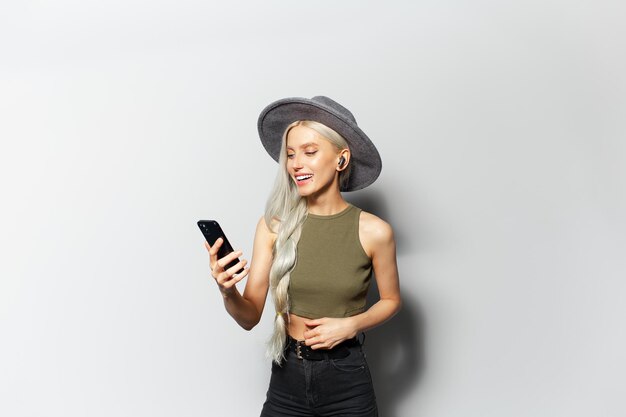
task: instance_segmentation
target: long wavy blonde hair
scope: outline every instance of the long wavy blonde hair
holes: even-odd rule
[[[338,151],[348,148],[348,143],[339,133],[319,122],[307,120],[300,120],[292,123],[286,128],[282,138],[281,150],[279,157],[279,168],[275,182],[266,204],[265,215],[265,222],[277,236],[273,248],[273,260],[269,275],[271,295],[274,303],[276,313],[273,333],[268,342],[267,356],[280,365],[284,357],[284,352],[290,308],[288,293],[290,274],[296,264],[297,254],[297,244],[299,240],[303,223],[307,215],[307,200],[299,195],[298,190],[287,169],[287,135],[294,126],[304,126],[314,130],[336,147]],[[351,166],[348,162],[347,168],[339,172],[340,189],[344,188],[348,181]]]

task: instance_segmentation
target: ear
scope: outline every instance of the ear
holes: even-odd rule
[[[337,171],[341,171],[345,170],[349,163],[350,159],[350,153],[349,149],[344,149],[339,153],[338,158],[338,160]]]

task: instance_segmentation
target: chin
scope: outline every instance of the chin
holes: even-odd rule
[[[298,192],[301,197],[307,197],[315,193],[317,190],[307,187],[298,187]]]

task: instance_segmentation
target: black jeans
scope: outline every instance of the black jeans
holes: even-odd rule
[[[320,417],[324,416],[347,417],[378,417],[377,405],[368,365],[361,344],[349,347],[350,353],[346,358],[315,360],[299,359],[294,352],[286,352],[286,358],[280,366],[272,362],[272,372],[266,399],[260,417]]]

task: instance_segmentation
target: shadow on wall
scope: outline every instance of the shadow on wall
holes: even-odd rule
[[[345,200],[367,212],[374,214],[390,224],[393,228],[396,245],[397,254],[404,254],[411,250],[412,244],[407,237],[406,232],[409,228],[396,227],[393,223],[393,219],[389,219],[389,212],[385,203],[384,195],[376,191],[370,189],[366,190],[351,192],[343,195]],[[394,195],[394,204],[405,204],[405,202],[400,200],[403,197],[400,195]]]
[[[409,299],[406,294],[402,294],[403,305],[401,309],[392,319],[378,327],[368,331],[364,346],[374,385],[380,415],[387,417],[398,417],[398,406],[415,390],[423,371],[424,365],[423,314],[415,300]],[[344,197],[352,204],[389,222],[386,208],[383,197],[370,192],[354,194]],[[379,300],[379,296],[375,278],[373,276],[367,298],[367,304],[368,308]],[[406,242],[405,235],[394,227],[394,231],[398,254],[403,249],[405,252],[411,243]]]
[[[398,407],[411,393],[415,391],[424,367],[424,350],[422,313],[414,300],[409,299],[403,294],[403,304],[401,310],[391,319],[382,325],[367,332],[364,348],[372,376],[380,415],[387,417],[398,417]],[[368,308],[378,300],[378,290],[374,280],[368,294]]]

